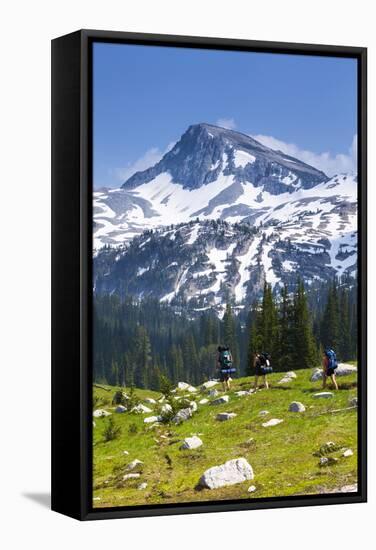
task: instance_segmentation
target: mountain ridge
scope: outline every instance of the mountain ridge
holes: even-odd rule
[[[325,280],[345,276],[355,277],[357,266],[357,178],[348,174],[328,178],[323,172],[266,147],[244,134],[206,124],[191,125],[173,148],[157,164],[142,172],[138,172],[127,180],[129,187],[94,192],[94,248],[97,291],[122,293],[125,287],[138,299],[152,294],[169,303],[192,301],[199,308],[213,307],[220,311],[227,299],[242,306],[250,304],[259,294],[265,281],[275,286],[289,284],[297,272],[308,285],[317,280]],[[207,222],[228,223],[228,233],[233,233],[223,245],[218,245]],[[204,245],[198,257],[195,250],[197,244],[191,235],[192,223]],[[245,241],[239,224],[251,231]],[[104,244],[114,247],[113,252],[99,251]],[[201,265],[197,277],[193,267],[197,262]],[[144,262],[146,250],[153,263]],[[107,266],[103,272],[99,267],[102,262]],[[180,269],[171,269],[170,264],[176,264]],[[243,241],[243,250],[235,240]],[[150,249],[150,241],[154,242],[154,249]]]

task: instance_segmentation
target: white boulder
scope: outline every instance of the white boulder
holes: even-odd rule
[[[127,411],[126,407],[122,405],[118,405],[115,410],[116,413],[123,413]]]
[[[141,483],[140,485],[138,485],[137,489],[140,490],[144,490],[146,489],[148,485],[147,482],[145,482]]]
[[[204,405],[208,403],[209,401],[208,399],[204,398],[200,400],[199,403],[200,405]]]
[[[192,417],[192,412],[191,408],[187,408],[179,410],[172,420],[173,423],[175,424],[179,424],[187,420]]]
[[[152,417],[148,417],[144,418],[144,423],[150,423],[159,422],[161,421],[161,417],[157,416],[150,416]]]
[[[208,392],[208,396],[211,397],[216,397],[218,395],[218,391],[214,388],[215,389],[210,389]]]
[[[357,367],[353,365],[345,363],[339,363],[337,369],[335,369],[335,373],[337,377],[346,376],[356,373],[357,373]],[[313,373],[310,380],[313,382],[317,381],[322,379],[323,375],[323,373],[322,369],[317,368]]]
[[[262,424],[263,427],[271,427],[279,424],[283,422],[283,419],[278,419],[274,418]]]
[[[248,488],[248,492],[251,493],[255,492],[256,491],[256,487],[253,485],[252,485]]]
[[[156,404],[156,400],[152,398],[148,397],[144,399],[144,402],[150,404]]]
[[[210,489],[214,489],[241,483],[248,480],[252,480],[254,476],[253,470],[251,466],[245,458],[239,458],[230,460],[221,465],[210,468],[204,472],[199,481],[199,486]]]
[[[278,381],[278,384],[283,384],[292,382],[294,378],[293,376],[289,376],[289,373],[286,373],[283,377],[283,378]],[[296,374],[295,377],[296,379]]]
[[[321,392],[313,394],[314,399],[315,398],[324,398],[326,399],[334,397],[332,392]]]
[[[185,389],[190,393],[196,393],[198,391],[195,387],[191,386],[189,386]]]
[[[126,470],[131,471],[138,470],[138,471],[142,470],[143,464],[145,464],[141,461],[137,459],[134,460],[126,466]]]
[[[177,386],[178,391],[179,390],[183,390],[183,391],[188,389],[191,386],[188,383],[184,382],[179,382]]]
[[[234,413],[221,412],[216,415],[216,420],[221,421],[226,421],[234,418],[238,415],[235,413]]]
[[[123,481],[126,481],[132,479],[136,479],[140,477],[142,475],[139,473],[128,473],[123,476]]]
[[[289,405],[289,409],[287,409],[291,412],[305,412],[306,409],[304,405],[300,402],[294,401]]]
[[[203,443],[201,439],[197,436],[191,436],[193,437],[188,437],[184,439],[183,443],[180,448],[183,450],[188,450],[195,449],[203,445]]]
[[[93,412],[93,416],[96,418],[107,417],[111,415],[111,413],[103,409],[98,409]]]
[[[191,401],[189,405],[189,406],[192,411],[192,412],[196,412],[198,409],[197,403],[195,401]]]
[[[131,409],[131,412],[139,414],[147,414],[152,412],[152,409],[142,404],[139,404],[137,405]]]
[[[211,402],[211,405],[219,405],[221,404],[228,403],[230,399],[228,395],[224,395],[220,397]]]
[[[343,453],[343,455],[342,456],[346,458],[349,457],[353,456],[354,453],[353,452],[351,449],[346,449]]]

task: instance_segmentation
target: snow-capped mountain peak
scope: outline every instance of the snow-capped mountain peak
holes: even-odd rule
[[[96,289],[118,291],[120,279],[128,278],[127,289],[139,297],[152,292],[163,301],[196,300],[200,307],[220,306],[226,298],[240,304],[249,302],[260,289],[264,280],[276,285],[290,282],[299,273],[307,282],[329,279],[336,275],[355,275],[357,252],[357,177],[348,173],[328,178],[324,173],[279,151],[273,151],[245,134],[207,124],[197,124],[189,127],[172,149],[155,165],[130,177],[120,189],[101,190],[94,193],[94,246],[97,251],[106,243],[122,249],[100,253],[97,260],[106,264],[106,274],[97,277]],[[161,279],[161,271],[165,282],[157,289],[152,279]],[[110,257],[114,266],[107,265]]]

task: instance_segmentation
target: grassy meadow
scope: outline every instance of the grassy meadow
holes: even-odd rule
[[[189,394],[189,400],[196,401],[198,408],[191,418],[179,425],[169,423],[153,425],[144,423],[145,418],[158,414],[161,404],[151,405],[143,401],[147,397],[159,400],[161,393],[135,389],[135,397],[142,403],[152,409],[153,413],[139,414],[129,412],[117,413],[112,402],[113,395],[118,388],[107,386],[93,388],[95,409],[103,409],[113,414],[104,418],[94,418],[93,437],[93,497],[94,507],[131,506],[233,499],[256,499],[262,497],[321,494],[338,491],[343,487],[357,482],[357,408],[348,409],[349,400],[357,395],[356,374],[337,378],[339,389],[331,399],[314,399],[313,394],[321,390],[322,382],[310,382],[312,370],[296,370],[297,378],[285,384],[278,384],[284,373],[275,373],[269,376],[270,390],[262,389],[253,394],[239,397],[234,392],[241,390],[249,390],[253,384],[253,378],[240,378],[233,381],[229,402],[221,405],[198,404],[204,397],[213,400],[205,391]],[[218,489],[195,489],[200,477],[208,468],[244,456],[254,470],[254,480]],[[329,455],[339,460],[331,465],[319,466],[320,456],[313,456],[329,440],[337,445],[337,450]],[[183,438],[197,434],[203,442],[202,447],[192,450],[181,450]],[[136,471],[142,474],[136,479],[123,480],[127,465],[135,459],[143,461]],[[104,434],[111,418],[119,431],[114,439],[107,441]],[[299,401],[307,408],[303,413],[288,412],[291,401]],[[215,419],[218,412],[232,412],[237,414],[236,418],[221,422]],[[263,428],[263,423],[273,418],[282,419],[282,424]],[[352,449],[353,455],[346,458],[342,456],[345,449]],[[253,493],[247,492],[251,484],[257,487]],[[187,391],[178,391],[173,396],[186,395]],[[146,488],[140,489],[141,483],[147,483]],[[218,383],[219,397],[223,393]],[[333,391],[329,383],[326,391]],[[261,411],[269,411],[263,417]]]

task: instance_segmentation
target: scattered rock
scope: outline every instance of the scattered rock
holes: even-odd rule
[[[195,387],[191,386],[188,386],[188,388],[186,388],[189,393],[196,393],[198,391]]]
[[[164,414],[168,413],[172,411],[172,408],[170,404],[167,403],[165,404],[161,407],[161,413]]]
[[[166,399],[164,395],[162,395],[161,398],[158,399],[158,403],[163,403],[165,400]]]
[[[236,417],[237,415],[236,413],[232,413],[222,412],[223,413],[218,413],[216,416],[216,420],[220,421],[224,421],[229,420]]]
[[[178,412],[171,421],[175,424],[179,424],[187,420],[192,417],[192,411],[190,408],[186,408],[178,411]]]
[[[144,482],[140,484],[137,488],[139,490],[144,490],[146,489],[148,485],[147,482]]]
[[[125,455],[129,455],[129,452],[126,450],[124,450],[123,453]]]
[[[328,466],[336,464],[338,462],[338,458],[332,457],[328,456],[330,457],[321,457],[319,463],[319,464],[321,467],[326,466]]]
[[[213,387],[219,383],[219,382],[215,380],[211,380],[204,383],[203,383],[201,387],[203,391],[207,390]]]
[[[94,429],[96,426],[96,425],[95,421],[92,422]]]
[[[306,409],[304,405],[300,402],[293,401],[289,406],[289,409],[287,409],[291,412],[305,412]]]
[[[324,398],[326,399],[334,397],[332,392],[321,392],[313,394],[314,399],[315,398]]]
[[[95,497],[94,496],[93,501],[99,501],[102,499],[99,497]]]
[[[355,397],[349,399],[349,406],[358,407],[358,397],[355,396]]]
[[[229,402],[230,398],[228,395],[224,395],[220,397],[211,402],[211,405],[218,405],[222,404],[227,403]]]
[[[199,437],[195,436],[191,436],[193,437],[189,437],[185,438],[183,443],[180,448],[183,450],[186,450],[195,449],[203,445],[202,441]]]
[[[144,463],[141,461],[137,459],[136,459],[134,460],[126,466],[126,470],[130,471],[134,471],[137,470],[139,474],[142,471]]]
[[[107,417],[111,415],[111,413],[105,410],[101,409],[98,409],[93,412],[93,416],[96,418]]]
[[[152,410],[148,407],[142,404],[139,404],[137,405],[131,409],[131,412],[139,414],[147,414],[152,412]]]
[[[278,381],[278,384],[283,384],[292,382],[293,378],[293,377],[287,375],[287,372],[283,377],[283,378]]]
[[[136,479],[140,477],[142,475],[139,473],[128,473],[123,476],[123,481],[126,481],[132,479]]]
[[[211,397],[217,397],[218,395],[218,391],[216,389],[212,389],[208,391],[208,396]]]
[[[322,379],[322,369],[316,368],[313,373],[310,379],[311,382],[315,382]]]
[[[248,492],[251,493],[255,492],[256,491],[256,487],[253,485],[252,485],[248,488]]]
[[[274,418],[262,424],[263,427],[269,427],[277,425],[283,422],[283,419],[278,419]]]
[[[337,377],[345,376],[357,373],[357,367],[349,364],[343,363],[339,363],[337,368],[335,371]],[[323,374],[322,369],[317,368],[313,373],[310,380],[313,382],[320,380],[323,378]]]
[[[153,416],[145,418],[144,419],[144,423],[148,423],[159,422],[161,421],[161,417],[157,416]]]
[[[147,397],[147,398],[144,399],[144,402],[150,404],[156,404],[156,400],[152,398]]]
[[[251,480],[255,477],[251,466],[245,458],[238,458],[236,459],[230,460],[221,465],[210,468],[204,472],[199,481],[199,486],[204,488],[213,489],[241,483],[247,480]]]
[[[198,409],[197,403],[195,401],[191,401],[189,406],[192,411],[192,412],[196,412]]]
[[[208,403],[209,401],[208,399],[204,398],[200,400],[199,403],[200,405],[204,405]]]
[[[353,452],[351,449],[347,449],[343,452],[342,456],[346,458],[349,457],[353,456],[354,453]]]
[[[265,410],[263,410],[259,412],[259,416],[265,416],[269,414],[269,411]]]
[[[179,382],[177,386],[178,391],[179,390],[183,390],[183,391],[188,389],[191,386],[188,383],[184,382]]]
[[[122,405],[118,405],[115,410],[116,413],[123,413],[127,411],[126,407]]]
[[[284,375],[287,376],[290,378],[296,379],[297,377],[296,373],[293,371],[289,371]]]
[[[240,391],[235,392],[235,395],[239,396],[237,397],[241,397],[246,396],[251,394],[249,393],[251,392],[242,390]]]

